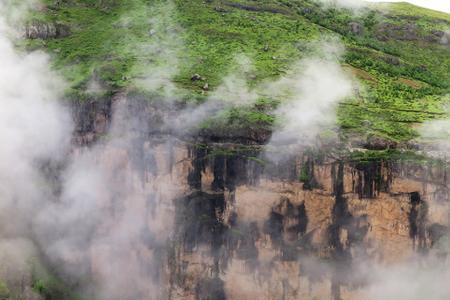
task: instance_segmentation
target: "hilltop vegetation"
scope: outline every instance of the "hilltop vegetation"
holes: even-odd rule
[[[165,93],[170,80],[174,82],[176,92],[189,99],[202,99],[218,87],[225,76],[232,70],[236,55],[244,54],[253,61],[254,69],[245,76],[251,87],[265,80],[283,76],[294,62],[311,54],[310,42],[326,36],[339,37],[346,49],[341,65],[360,80],[362,87],[358,95],[340,105],[338,111],[339,134],[345,139],[356,137],[361,140],[380,139],[390,146],[403,145],[417,136],[415,126],[427,120],[444,116],[450,85],[450,50],[447,38],[450,25],[450,15],[402,3],[393,5],[377,5],[355,12],[334,7],[324,7],[311,0],[220,1],[216,0],[168,1],[131,0],[127,1],[103,0],[48,1],[47,6],[30,17],[30,22],[51,22],[69,27],[71,33],[61,38],[30,40],[27,46],[33,49],[43,47],[53,54],[55,67],[61,70],[71,84],[70,93],[80,99],[87,97],[86,92],[94,79],[99,83],[104,93],[112,93],[125,89],[142,89],[148,82]],[[271,111],[281,99],[260,99],[256,105],[235,109],[222,113],[218,121],[204,123],[233,128],[247,127],[269,129],[275,121]],[[191,80],[192,74],[199,74],[202,80]]]

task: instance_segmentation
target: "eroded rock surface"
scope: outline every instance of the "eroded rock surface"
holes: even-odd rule
[[[448,255],[436,247],[440,239],[449,235],[449,196],[447,168],[437,165],[425,165],[417,162],[384,160],[354,161],[300,152],[289,159],[278,163],[263,163],[262,147],[251,143],[245,144],[219,141],[208,136],[189,138],[178,136],[166,128],[158,132],[157,116],[161,113],[142,103],[125,102],[126,111],[136,117],[150,115],[156,118],[142,120],[147,126],[131,129],[139,137],[130,149],[117,149],[110,144],[100,157],[112,169],[126,170],[117,181],[129,180],[137,194],[120,196],[131,200],[123,202],[125,207],[114,208],[114,203],[104,204],[112,211],[147,212],[148,221],[143,229],[147,234],[135,240],[135,256],[137,265],[154,264],[156,254],[158,275],[147,278],[159,287],[161,299],[190,299],[195,300],[218,299],[366,299],[366,290],[370,283],[370,275],[360,270],[360,266],[385,265],[406,261],[419,255]],[[76,143],[86,146],[104,135],[110,123],[112,104],[101,103],[82,103],[75,111],[79,118]],[[161,211],[165,212],[164,219],[173,219],[172,233],[168,238],[169,251],[165,252],[152,243]],[[98,277],[104,276],[101,265],[108,262],[108,249],[93,249],[91,276]],[[88,106],[90,114],[83,114],[84,106]],[[137,178],[132,170],[140,170]]]
[[[25,27],[25,38],[30,39],[43,39],[43,40],[55,38],[61,38],[66,37],[70,35],[70,28],[66,25],[57,23],[47,22],[34,21]]]

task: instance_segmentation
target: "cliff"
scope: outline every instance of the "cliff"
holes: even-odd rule
[[[399,157],[395,159],[389,157],[364,160],[324,152],[320,155],[310,150],[304,150],[277,162],[269,160],[263,150],[263,146],[251,140],[234,142],[225,137],[223,141],[201,134],[193,138],[182,137],[167,131],[159,131],[153,122],[151,134],[138,128],[136,143],[127,152],[108,143],[98,158],[115,171],[118,178],[134,178],[137,195],[131,202],[120,202],[119,211],[147,210],[147,230],[150,236],[158,233],[153,226],[161,213],[174,219],[173,223],[162,223],[173,230],[167,252],[161,254],[156,278],[152,279],[160,293],[169,299],[369,299],[367,293],[376,267],[433,257],[440,259],[447,256],[448,248],[439,244],[449,235],[448,222],[449,215],[447,167],[442,164]],[[111,107],[121,107],[121,116],[130,116],[152,123],[156,118],[144,119],[150,112],[165,113],[154,109],[148,102],[131,101],[120,97],[115,104],[104,106],[95,102],[76,104],[76,118],[79,122],[76,143],[84,145],[105,134],[110,123]],[[147,247],[144,235],[133,248],[141,265],[152,263],[138,249]],[[96,276],[97,257],[93,255],[91,275]],[[107,253],[102,251],[101,262],[108,264]],[[81,114],[88,106],[91,115]],[[152,247],[145,251],[155,251]]]
[[[3,125],[24,134],[18,138],[7,130],[0,132],[14,147],[7,153],[20,168],[11,173],[8,159],[0,168],[2,205],[1,241],[0,299],[75,300],[87,299],[108,300],[239,300],[250,299],[273,300],[314,299],[351,300],[448,299],[449,216],[448,107],[450,80],[449,14],[419,8],[405,3],[349,6],[350,1],[274,0],[193,1],[43,0],[25,17],[22,40],[16,41],[14,50],[45,51],[49,57],[17,55],[17,61],[27,58],[20,71],[18,89],[29,91],[23,110],[14,107]],[[19,97],[5,88],[5,109]],[[50,136],[33,128],[48,118]],[[40,136],[42,145],[26,143],[28,137]],[[55,74],[40,66],[50,63]],[[61,100],[53,107],[52,97]],[[46,109],[33,108],[35,102]],[[22,87],[21,77],[29,80]],[[53,146],[45,151],[46,141]]]

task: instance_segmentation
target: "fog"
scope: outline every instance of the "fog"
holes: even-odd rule
[[[357,87],[356,82],[340,67],[339,60],[344,50],[341,44],[337,41],[322,41],[313,45],[315,55],[303,59],[290,70],[287,75],[274,82],[267,84],[267,92],[276,97],[284,99],[274,114],[280,119],[280,126],[273,132],[269,147],[274,147],[281,144],[295,144],[303,146],[312,146],[320,139],[319,135],[327,130],[335,133],[329,138],[337,138],[336,111],[338,103],[353,95],[353,86]],[[273,95],[275,90],[278,95]]]
[[[12,3],[1,1],[0,6],[0,136],[1,143],[0,152],[0,241],[2,272],[2,278],[11,286],[20,287],[23,280],[31,281],[29,258],[40,255],[32,241],[31,229],[36,214],[41,210],[45,202],[54,198],[51,186],[43,174],[43,170],[49,161],[59,162],[68,150],[71,132],[71,119],[69,113],[58,103],[65,84],[49,69],[49,59],[45,54],[38,52],[27,54],[17,52],[11,40],[19,36],[12,25],[17,25],[21,18],[20,10],[27,6],[24,1],[21,8],[8,6]],[[21,292],[31,299],[36,296],[31,289],[26,289]]]
[[[154,129],[148,119],[153,112],[125,93],[116,95],[112,110],[112,120],[107,132],[92,145],[75,147],[71,142],[74,129],[71,109],[62,102],[65,83],[51,68],[48,55],[40,52],[25,53],[13,46],[20,33],[15,31],[31,3],[12,8],[4,2],[0,2],[0,262],[0,276],[11,287],[19,287],[24,277],[28,286],[22,291],[27,299],[40,299],[32,289],[32,258],[52,267],[53,272],[78,288],[84,296],[102,300],[168,299],[167,290],[168,247],[173,238],[175,222],[173,200],[187,193],[189,186],[170,169],[177,164],[169,153],[176,144],[174,137],[160,136],[150,137],[149,133]],[[264,158],[275,159],[285,158],[286,153],[280,154],[273,150],[289,145],[288,157],[310,147],[320,146],[326,141],[338,142],[339,134],[336,111],[339,103],[352,96],[360,84],[341,68],[341,57],[345,50],[338,40],[311,42],[311,52],[292,64],[283,76],[257,83],[252,82],[255,71],[251,57],[238,53],[217,88],[207,94],[207,101],[199,105],[190,104],[179,110],[175,116],[163,116],[161,122],[178,135],[197,128],[202,122],[230,108],[253,106],[261,96],[279,100],[279,106],[271,113],[279,120],[268,144],[263,147]],[[368,260],[356,260],[353,269],[347,271],[366,277],[370,283],[363,296],[370,300],[413,300],[418,299],[445,300],[450,298],[448,259],[440,254],[449,252],[448,240],[443,240],[429,256],[417,255],[409,261],[387,266]],[[171,105],[178,91],[172,80],[178,73],[179,53],[183,47],[178,26],[172,21],[173,3],[158,8],[149,23],[153,42],[137,45],[136,54],[149,51],[155,55],[157,63],[141,70],[143,75],[134,83],[149,91],[161,93]],[[422,138],[428,138],[448,133],[448,119],[426,123],[421,130]],[[301,257],[301,263],[307,269],[332,273],[332,266],[309,257]],[[250,294],[260,287],[245,278],[228,278]],[[88,86],[88,93],[101,93],[103,89],[94,76]],[[126,14],[121,20],[121,26],[130,26]],[[438,146],[439,151],[449,150],[445,141]],[[353,1],[340,3],[354,6]]]
[[[25,278],[32,297],[39,297],[31,291],[33,265],[31,261],[42,257],[53,266],[58,266],[55,271],[70,282],[78,282],[87,296],[94,296],[98,299],[142,299],[143,295],[152,295],[153,299],[161,299],[163,293],[159,275],[164,254],[162,250],[171,232],[171,213],[166,206],[172,195],[171,178],[161,173],[149,174],[143,167],[138,146],[150,153],[155,149],[143,133],[150,129],[129,111],[126,98],[121,99],[114,108],[113,121],[106,140],[88,148],[75,149],[71,146],[72,126],[72,117],[68,107],[63,106],[62,95],[66,84],[50,68],[49,57],[43,53],[37,52],[26,54],[16,49],[12,41],[20,35],[12,28],[20,28],[19,23],[22,15],[15,9],[14,18],[6,19],[2,16],[13,16],[7,3],[1,2],[0,11],[0,106],[0,207],[1,221],[0,244],[2,265],[9,266],[1,275],[10,287],[18,285]],[[160,88],[165,83],[152,83],[148,89]],[[146,168],[156,167],[154,163],[149,163]],[[141,242],[147,240],[146,246]]]

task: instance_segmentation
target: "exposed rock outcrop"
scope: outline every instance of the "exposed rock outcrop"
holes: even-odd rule
[[[381,23],[376,26],[375,31],[375,35],[379,40],[384,41],[391,40],[389,39],[404,41],[419,41],[440,44],[445,46],[449,45],[450,41],[450,33],[440,30],[434,30],[429,33],[423,33],[416,24],[410,23],[399,25],[391,23]]]
[[[431,42],[438,43],[444,45],[449,45],[450,43],[450,33],[448,32],[443,31],[439,30],[433,30],[430,35],[426,37],[427,40]]]
[[[24,34],[25,38],[30,39],[41,39],[45,40],[55,38],[61,38],[66,37],[70,35],[70,27],[64,24],[48,22],[34,21],[26,26]]]
[[[349,28],[350,32],[351,32],[356,35],[363,35],[364,31],[364,26],[361,24],[357,22],[351,22],[348,24]]]
[[[416,25],[412,23],[408,23],[400,25],[398,25],[391,23],[382,23],[377,25],[375,34],[378,39],[385,41],[391,39],[406,41],[411,41],[418,40],[420,37],[419,31]]]
[[[145,209],[148,205],[150,227],[158,206],[163,206],[174,214],[173,236],[167,255],[159,256],[158,280],[162,295],[170,299],[204,300],[209,299],[287,299],[364,299],[370,279],[357,268],[363,260],[367,265],[396,263],[407,260],[416,255],[448,255],[436,246],[442,238],[449,235],[449,186],[446,166],[425,164],[417,162],[384,160],[353,161],[333,156],[314,156],[312,152],[299,153],[288,160],[277,163],[265,163],[261,146],[253,143],[230,142],[226,136],[222,142],[208,135],[189,138],[179,136],[167,130],[157,117],[169,113],[155,109],[149,102],[143,102],[117,99],[106,103],[89,102],[76,104],[75,112],[78,128],[74,142],[86,146],[103,134],[110,123],[113,108],[120,102],[129,116],[142,118],[139,123],[148,125],[132,129],[139,137],[128,151],[112,148],[105,152],[104,162],[125,170],[138,169],[142,183],[136,185],[139,189],[132,202],[124,202],[126,206]],[[136,253],[154,252],[156,248],[147,246],[143,237]],[[108,261],[98,256],[92,256],[92,267]],[[176,183],[160,190],[157,182]],[[166,134],[166,142],[161,143],[160,134]],[[92,276],[103,276],[93,268]],[[136,178],[132,173],[121,179]],[[142,264],[146,264],[146,256],[141,256]],[[159,201],[149,202],[148,197]]]

